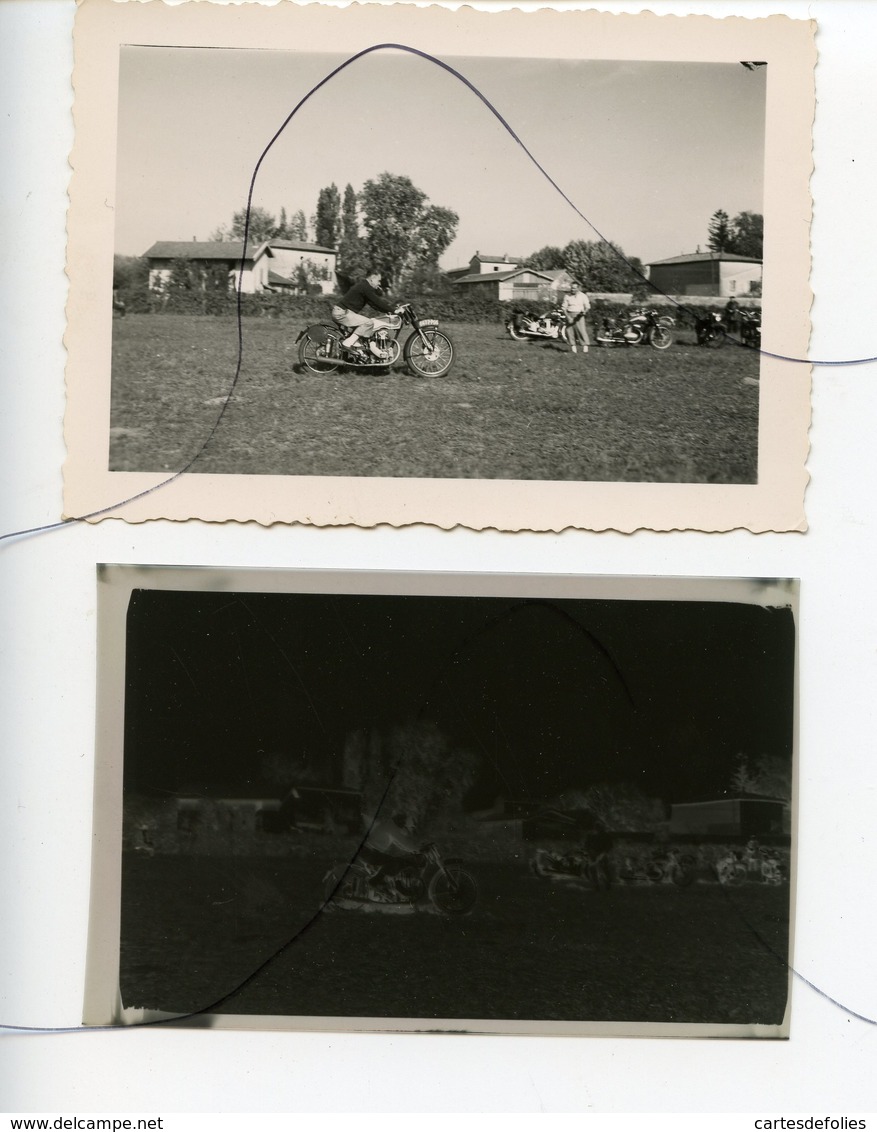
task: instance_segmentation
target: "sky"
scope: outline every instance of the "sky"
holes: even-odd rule
[[[450,743],[475,753],[480,768],[466,807],[487,808],[498,796],[546,802],[564,790],[609,782],[627,782],[668,803],[722,795],[740,756],[778,755],[791,758],[794,678],[794,627],[791,612],[737,603],[626,601],[536,601],[505,598],[210,593],[136,590],[128,611],[125,764],[126,790],[163,796],[179,792],[278,794],[261,776],[265,756],[288,757],[322,783],[338,785],[339,757],[349,733],[386,730],[415,719],[436,725]]]
[[[340,56],[256,50],[124,47],[120,57],[115,251],[140,256],[157,240],[204,240],[244,205],[258,162],[253,202],[272,213],[315,212],[318,192],[329,184],[357,189],[383,172],[409,176],[434,204],[454,209],[460,217],[457,237],[441,261],[445,268],[465,265],[474,253],[524,256],[548,244],[605,237],[646,262],[706,247],[708,219],[716,210],[762,212],[766,67],[752,72],[738,64],[462,58],[445,59],[487,98],[589,223],[579,217],[480,99],[458,79],[427,60],[397,52],[376,53],[354,63],[316,92],[274,139],[299,101],[344,59]]]

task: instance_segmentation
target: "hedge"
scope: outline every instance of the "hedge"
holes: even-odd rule
[[[551,302],[501,301],[493,298],[469,293],[439,292],[410,297],[417,312],[446,321],[465,323],[504,323],[515,310],[525,309],[544,314],[559,304]],[[162,295],[152,292],[126,292],[122,295],[128,313],[157,313],[192,314],[229,318],[237,317],[238,301],[237,294],[217,291],[201,293],[185,291]],[[711,311],[722,312],[728,300],[702,296],[681,296],[677,299],[655,295],[643,303],[626,296],[596,297],[592,297],[591,316],[594,320],[626,317],[633,308],[642,305],[666,308],[681,323],[691,322]],[[298,322],[324,321],[330,317],[333,296],[296,296],[273,292],[240,295],[241,312],[244,317],[290,318]],[[740,299],[741,308],[760,309],[760,300]]]

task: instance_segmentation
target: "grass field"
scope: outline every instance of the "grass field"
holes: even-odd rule
[[[390,373],[347,372],[323,377],[297,371],[297,322],[251,318],[243,320],[243,360],[239,381],[215,434],[207,443],[233,382],[237,358],[237,326],[234,320],[168,315],[132,315],[114,322],[110,470],[175,472],[198,454],[192,472],[236,474],[457,478],[576,481],[754,483],[757,479],[759,355],[729,344],[719,350],[703,350],[684,340],[661,353],[648,347],[592,350],[576,357],[556,343],[514,343],[499,325],[444,324],[456,347],[456,362],[446,378],[414,378],[401,363]]]
[[[614,887],[605,893],[560,886],[530,875],[523,865],[483,863],[470,865],[480,887],[480,902],[471,915],[458,919],[422,914],[398,916],[347,911],[322,912],[321,877],[331,859],[316,852],[309,858],[125,857],[123,872],[121,987],[124,1005],[184,1013],[206,1008],[225,996],[220,1012],[319,1016],[681,1022],[778,1024],[784,1015],[788,972],[783,962],[788,940],[789,889],[758,886],[728,891],[717,885]]]

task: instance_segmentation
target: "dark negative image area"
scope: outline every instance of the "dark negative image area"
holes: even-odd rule
[[[779,1025],[786,1010],[795,639],[793,610],[729,602],[186,592],[142,589],[132,592],[127,621],[122,909],[120,986],[123,1006],[170,1012],[319,1017]],[[372,842],[389,828],[399,835],[379,856]]]

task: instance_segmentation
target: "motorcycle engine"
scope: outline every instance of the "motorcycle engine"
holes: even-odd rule
[[[384,358],[389,358],[390,356],[392,341],[388,332],[386,329],[378,329],[372,337],[372,342],[375,348],[380,352],[380,356]]]

